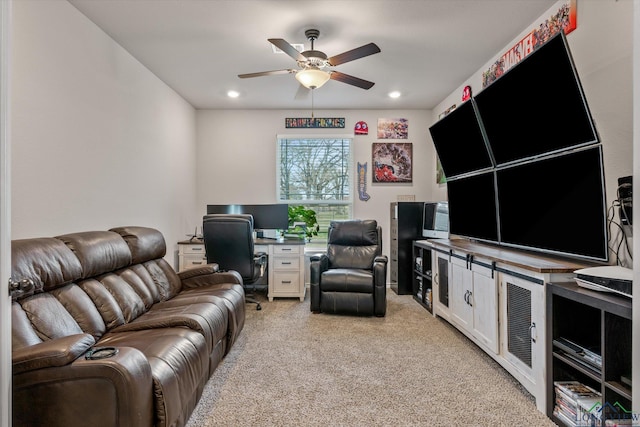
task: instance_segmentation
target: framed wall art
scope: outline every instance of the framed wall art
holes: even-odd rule
[[[372,143],[372,162],[373,168],[372,183],[412,183],[412,143],[400,143],[394,142],[392,143]]]
[[[408,139],[408,120],[404,118],[379,118],[377,125],[377,139]]]

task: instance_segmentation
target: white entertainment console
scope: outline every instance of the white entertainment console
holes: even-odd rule
[[[535,397],[537,409],[547,414],[547,349],[545,301],[547,283],[572,280],[575,270],[592,265],[589,264],[459,239],[434,239],[414,242],[418,245],[431,250],[433,283],[433,315],[445,319],[475,343],[502,366]]]

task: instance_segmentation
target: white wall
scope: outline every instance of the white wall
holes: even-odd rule
[[[389,230],[390,224],[390,203],[397,200],[397,195],[414,195],[417,201],[432,200],[431,182],[435,182],[435,151],[428,135],[428,129],[431,123],[430,112],[426,110],[322,110],[313,112],[315,117],[344,117],[346,124],[344,129],[285,129],[285,117],[310,117],[310,111],[272,110],[198,110],[197,115],[197,192],[198,216],[193,218],[193,228],[201,223],[207,204],[256,203],[276,203],[276,179],[275,170],[276,134],[312,135],[317,134],[353,134],[355,123],[363,119],[370,128],[368,135],[354,135],[355,163],[367,163],[367,193],[371,196],[367,202],[359,200],[355,189],[354,217],[364,219],[376,219],[383,228],[383,252],[388,255],[390,244]],[[413,144],[413,182],[405,184],[372,184],[372,142],[409,142]],[[407,140],[377,140],[376,129],[378,118],[407,118],[409,124]]]
[[[89,230],[105,230],[115,226],[140,225],[158,228],[165,236],[168,246],[167,260],[174,262],[175,242],[183,239],[191,228],[195,210],[195,110],[185,101],[66,1],[41,1],[21,0],[14,3],[13,18],[12,99],[12,239],[46,236]]]
[[[633,132],[632,63],[633,1],[616,1],[580,0],[577,4],[577,28],[566,37],[603,147],[606,188],[608,207],[617,197],[617,178],[633,174],[633,146],[632,142]],[[443,100],[432,112],[434,123],[439,114],[453,104],[459,104],[463,86],[472,85],[474,95],[480,93],[482,86],[482,74],[497,58],[536,26],[537,22],[526,29],[492,58],[479,71],[460,84],[460,88]],[[618,238],[617,229],[613,227],[613,238]],[[557,7],[541,17],[546,19]],[[578,202],[575,209],[579,209]]]

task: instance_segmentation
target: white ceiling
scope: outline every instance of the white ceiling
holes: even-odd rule
[[[336,70],[377,83],[369,91],[332,80],[313,92],[314,109],[432,109],[547,11],[558,0],[197,0],[68,0],[81,12],[101,28],[157,76],[198,109],[309,109],[312,101],[308,90],[301,91],[293,74],[288,74],[240,79],[238,74],[298,67],[287,54],[274,54],[267,38],[282,38],[291,43],[304,43],[307,50],[310,46],[304,35],[306,28],[320,29],[320,37],[315,42],[315,49],[332,56],[371,42],[380,46],[380,53],[336,66]],[[404,94],[400,99],[391,99],[386,95],[394,89]],[[232,89],[241,93],[239,98],[229,99],[225,93]]]

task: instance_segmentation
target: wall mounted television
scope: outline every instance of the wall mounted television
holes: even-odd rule
[[[445,200],[441,202],[425,202],[423,212],[423,225],[422,236],[428,238],[445,239],[449,237],[449,217],[448,204]]]
[[[474,98],[492,155],[497,165],[502,165],[581,146],[598,143],[599,139],[564,33],[559,32],[499,78],[477,94]]]
[[[252,214],[254,222],[254,229],[261,230],[286,230],[288,227],[288,204],[279,204],[240,204],[218,205],[207,205],[207,214]]]
[[[469,100],[458,107],[429,128],[430,133],[438,155],[444,174],[448,179],[464,174],[489,168],[493,165],[477,114],[474,101]]]
[[[499,242],[496,206],[495,172],[490,171],[447,181],[449,220],[449,233],[484,241]]]
[[[500,240],[503,245],[525,248],[532,248],[551,253],[601,261],[608,261],[608,237],[602,148],[597,146],[578,150],[500,169],[496,171],[497,182]]]
[[[602,147],[564,35],[560,32],[473,98],[493,166],[486,171],[474,172],[447,179],[450,226],[450,234],[506,246],[576,258],[608,262],[608,228]],[[464,150],[451,157],[465,165]]]

